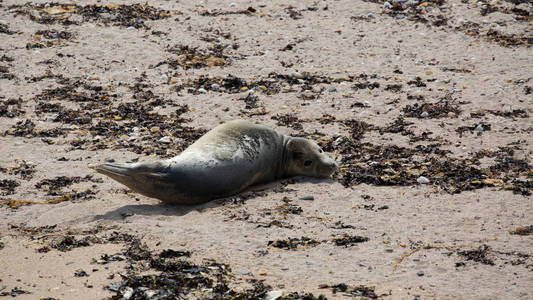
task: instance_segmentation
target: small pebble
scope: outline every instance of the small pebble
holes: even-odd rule
[[[241,275],[250,275],[251,273],[247,270],[238,270],[237,273],[239,273]]]
[[[425,111],[423,112],[419,115],[423,118],[425,118],[429,116],[429,113]]]
[[[338,90],[334,87],[332,87],[328,89],[328,92],[332,93],[337,91]]]
[[[479,132],[483,132],[484,130],[482,124],[479,124],[475,129],[475,131]]]
[[[159,142],[166,143],[170,143],[171,141],[170,136],[165,136],[161,138],[160,137]]]
[[[132,296],[134,291],[133,288],[130,287],[126,287],[123,292],[122,300],[123,299],[130,299]]]
[[[467,147],[463,146],[462,148],[461,146],[461,150],[464,152],[468,151],[467,150]]]
[[[156,295],[157,293],[156,291],[152,290],[146,290],[144,293],[145,296],[149,299]]]
[[[107,158],[106,157],[105,162],[112,163],[116,161],[112,158]]]
[[[314,196],[302,196],[304,197],[300,197],[299,200],[314,200]]]
[[[285,266],[280,268],[282,269],[280,270],[285,270],[283,271],[289,270],[289,267]]]
[[[291,77],[298,79],[301,79],[305,77],[300,73],[298,72],[291,72]]]
[[[236,3],[232,3],[231,2],[230,7],[235,7],[238,5]]]
[[[417,182],[421,184],[427,184],[431,181],[429,179],[423,176],[421,176],[417,178]]]
[[[199,93],[203,94],[207,94],[207,90],[203,88],[199,88],[198,91]]]
[[[396,19],[401,19],[405,18],[405,15],[401,14],[397,14],[399,15],[396,15]]]
[[[375,18],[375,14],[373,13],[368,13],[367,16],[369,18]]]
[[[417,274],[419,276],[424,276],[424,271],[418,271]]]
[[[305,91],[301,94],[301,95],[303,99],[312,99],[316,98],[316,97],[312,91],[307,90]]]
[[[161,79],[166,81],[167,79],[168,81],[168,76],[166,74],[162,74],[160,77]]]
[[[387,9],[391,9],[392,7],[391,3],[387,1],[385,3],[384,1],[383,7]]]
[[[267,300],[272,300],[277,299],[282,296],[282,291],[278,290],[274,290],[267,293],[264,299]]]
[[[218,90],[220,87],[220,85],[216,83],[213,83],[211,86],[212,89],[214,90]]]

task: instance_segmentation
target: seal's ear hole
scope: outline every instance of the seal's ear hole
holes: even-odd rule
[[[312,164],[312,160],[305,160],[304,162],[304,166],[308,167],[309,166]]]

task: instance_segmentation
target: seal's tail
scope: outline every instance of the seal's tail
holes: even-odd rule
[[[88,167],[100,173],[115,179],[115,177],[133,176],[136,168],[130,164],[129,164],[104,163],[106,164],[94,165],[89,165]]]
[[[148,196],[153,197],[157,189],[157,186],[166,181],[167,173],[161,162],[147,163],[127,163],[123,164],[117,163],[108,163],[96,165],[89,165],[88,167],[96,171],[113,179],[135,191]]]
[[[159,177],[158,174],[162,173],[163,169],[161,164],[158,162],[153,163],[108,163],[97,165],[89,165],[88,167],[95,170],[100,173],[115,179],[114,176],[122,177],[127,176],[131,176],[146,175],[150,174]]]

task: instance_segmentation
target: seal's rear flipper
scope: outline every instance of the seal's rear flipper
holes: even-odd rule
[[[155,162],[153,163],[128,163],[124,164],[116,163],[108,163],[97,165],[89,165],[90,168],[117,181],[135,191],[150,197],[152,197],[160,192],[161,187],[171,183],[167,181],[168,176],[165,166],[159,162]]]

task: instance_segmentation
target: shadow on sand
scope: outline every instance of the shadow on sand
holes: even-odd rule
[[[108,220],[123,220],[129,216],[138,215],[146,215],[169,216],[183,216],[193,211],[197,211],[201,212],[205,209],[212,208],[221,205],[214,201],[197,205],[191,205],[187,206],[183,205],[157,204],[149,205],[151,204],[127,205],[123,206],[108,212],[102,215],[96,215],[93,219],[94,221],[103,219]]]
[[[293,183],[310,183],[314,184],[323,183],[332,183],[337,181],[330,179],[322,179],[306,177],[295,177],[279,181],[253,186],[238,194],[224,198],[216,199],[202,204],[194,205],[175,205],[162,203],[151,205],[147,204],[127,205],[118,208],[101,215],[94,216],[93,220],[123,220],[128,217],[134,215],[147,215],[170,216],[183,216],[193,211],[203,212],[202,211],[220,206],[239,197],[239,203],[244,203],[249,200],[262,196],[266,193],[273,192],[279,192],[281,188]],[[290,192],[295,190],[287,190]]]

